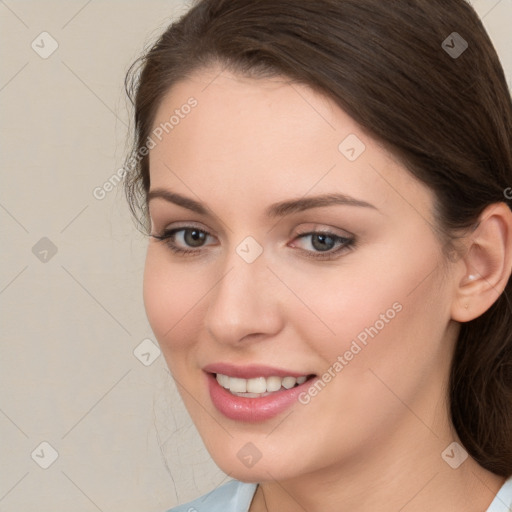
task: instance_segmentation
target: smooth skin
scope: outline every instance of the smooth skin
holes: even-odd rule
[[[503,291],[511,272],[512,213],[503,202],[487,207],[477,228],[460,242],[460,257],[449,259],[435,227],[432,193],[332,101],[308,88],[281,78],[249,79],[212,66],[173,86],[160,106],[153,126],[162,124],[193,95],[198,105],[150,150],[151,192],[172,191],[202,204],[204,212],[199,213],[155,195],[149,202],[152,235],[161,236],[167,229],[186,228],[167,240],[149,239],[144,280],[144,299],[148,318],[188,410],[210,454],[221,469],[235,479],[260,483],[250,511],[293,512],[300,510],[311,512],[425,512],[483,512],[505,480],[483,469],[470,457],[454,470],[442,459],[441,454],[457,437],[448,418],[447,389],[450,361],[460,322],[466,322],[484,313]],[[298,402],[279,416],[260,423],[236,422],[225,417],[212,405],[202,367],[214,362],[276,366],[300,373],[322,375],[366,328],[372,327],[395,302],[401,304],[401,310],[306,406]],[[337,193],[356,200],[359,204],[332,204],[268,217],[267,210],[276,203]],[[339,151],[340,142],[354,133],[367,147],[354,162]],[[249,264],[235,250],[250,235],[264,251]],[[249,442],[261,452],[261,460],[247,468],[236,453]],[[169,244],[194,252],[187,254],[173,253]],[[331,239],[306,233],[330,231]]]

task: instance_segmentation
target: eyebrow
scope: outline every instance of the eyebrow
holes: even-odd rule
[[[337,194],[327,194],[311,197],[304,197],[276,203],[269,206],[265,212],[268,217],[281,217],[314,208],[336,205],[343,205],[369,208],[378,210],[375,206],[365,201],[359,200],[343,194],[335,193]],[[202,215],[208,215],[208,209],[201,203],[192,199],[166,189],[157,188],[148,192],[147,198],[148,204],[151,199],[160,198],[166,201],[177,205]]]

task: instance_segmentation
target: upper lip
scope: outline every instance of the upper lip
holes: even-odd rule
[[[298,372],[274,367],[268,366],[251,364],[249,365],[235,365],[230,363],[220,362],[206,365],[203,369],[206,372],[210,373],[228,375],[227,376],[247,379],[259,377],[268,377],[275,376],[283,378],[289,376],[299,378],[297,377],[312,375],[307,372]]]

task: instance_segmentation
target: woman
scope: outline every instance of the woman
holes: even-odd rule
[[[172,511],[273,512],[297,511],[507,511],[512,504],[512,321],[509,298],[512,263],[512,216],[506,192],[512,183],[512,104],[503,71],[491,42],[472,7],[462,0],[202,0],[168,29],[129,75],[128,89],[135,103],[135,167],[126,180],[129,201],[150,234],[144,280],[144,299],[148,318],[187,408],[213,460],[233,480],[208,495]]]

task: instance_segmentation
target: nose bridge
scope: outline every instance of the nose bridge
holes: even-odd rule
[[[269,289],[272,285],[264,256],[260,254],[254,258],[254,247],[250,247],[251,241],[241,243],[226,259],[223,268],[223,275],[212,290],[205,318],[205,325],[210,334],[219,341],[235,343],[250,334],[268,334],[278,329],[278,307],[275,296]]]

